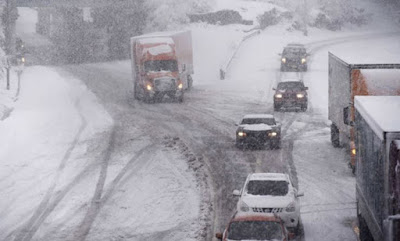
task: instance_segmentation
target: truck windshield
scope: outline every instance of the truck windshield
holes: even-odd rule
[[[152,61],[146,61],[144,64],[145,72],[149,72],[153,71],[157,72],[164,71],[169,71],[174,72],[178,71],[178,65],[176,60],[154,60]]]

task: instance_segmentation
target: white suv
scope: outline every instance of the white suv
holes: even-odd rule
[[[300,202],[298,197],[305,195],[298,192],[296,188],[293,187],[291,180],[288,174],[280,173],[253,173],[248,175],[243,188],[241,191],[237,190],[233,191],[233,195],[240,196],[237,206],[237,212],[255,214],[278,215],[283,220],[286,227],[291,231],[297,234],[299,233],[300,221]]]

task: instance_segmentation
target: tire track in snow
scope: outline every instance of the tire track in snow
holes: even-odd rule
[[[9,238],[14,236],[13,241],[26,241],[31,240],[34,235],[49,213],[49,206],[54,206],[54,202],[50,204],[50,201],[54,195],[54,191],[57,185],[59,178],[65,167],[67,161],[69,160],[72,153],[77,145],[82,134],[87,125],[87,122],[83,115],[79,105],[79,100],[77,100],[74,105],[78,112],[81,120],[81,124],[74,138],[69,147],[66,151],[63,157],[57,170],[52,184],[49,188],[45,196],[30,219],[18,230],[14,231],[6,237]]]
[[[136,173],[146,166],[150,165],[153,159],[149,158],[145,162],[141,159],[145,153],[146,154],[155,155],[155,152],[153,151],[155,144],[153,143],[144,147],[137,152],[122,169],[109,185],[104,193],[104,185],[107,174],[108,163],[110,159],[111,154],[114,148],[115,135],[115,131],[114,129],[111,139],[110,144],[105,157],[102,162],[102,168],[99,175],[99,178],[94,195],[91,201],[90,206],[83,220],[79,226],[78,230],[71,241],[84,241],[88,235],[95,220],[99,213],[101,209],[114,192],[118,184],[122,185],[127,181]]]

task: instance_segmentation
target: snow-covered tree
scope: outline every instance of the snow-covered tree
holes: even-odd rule
[[[151,0],[146,2],[150,10],[151,9],[146,30],[149,31],[157,31],[170,30],[178,28],[182,24],[186,24],[189,20],[187,14],[197,12],[205,12],[211,10],[211,6],[214,4],[215,0]]]

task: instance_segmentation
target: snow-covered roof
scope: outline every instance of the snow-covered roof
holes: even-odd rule
[[[304,48],[304,45],[299,43],[290,43],[286,45],[289,47],[294,47],[297,48],[295,47],[300,48]]]
[[[251,174],[250,175],[249,180],[273,180],[280,181],[278,180],[284,181],[288,181],[288,179],[287,174],[283,173],[253,173]]]
[[[251,119],[266,118],[274,118],[274,116],[270,114],[248,114],[244,116],[243,119]]]
[[[400,69],[361,69],[360,71],[364,78],[370,94],[373,95],[400,95]]]
[[[143,53],[149,52],[152,55],[158,55],[162,54],[169,53],[173,52],[173,50],[170,45],[157,45],[159,46],[150,47],[152,48],[147,48],[143,49]]]
[[[399,64],[399,57],[396,50],[393,50],[392,53],[385,52],[382,46],[366,45],[362,45],[358,46],[353,46],[353,49],[345,48],[336,51],[331,53],[333,54],[349,64]],[[366,52],[365,49],[369,49]]]
[[[302,82],[302,80],[300,79],[293,79],[295,78],[291,79],[285,79],[287,78],[283,79],[279,82]]]
[[[145,38],[141,38],[137,41],[141,44],[155,44],[159,43],[174,44],[174,42],[172,38],[170,37],[143,37]]]
[[[400,132],[400,96],[355,96],[355,106],[358,111],[363,117],[371,127],[378,136],[383,139],[383,132]]]

